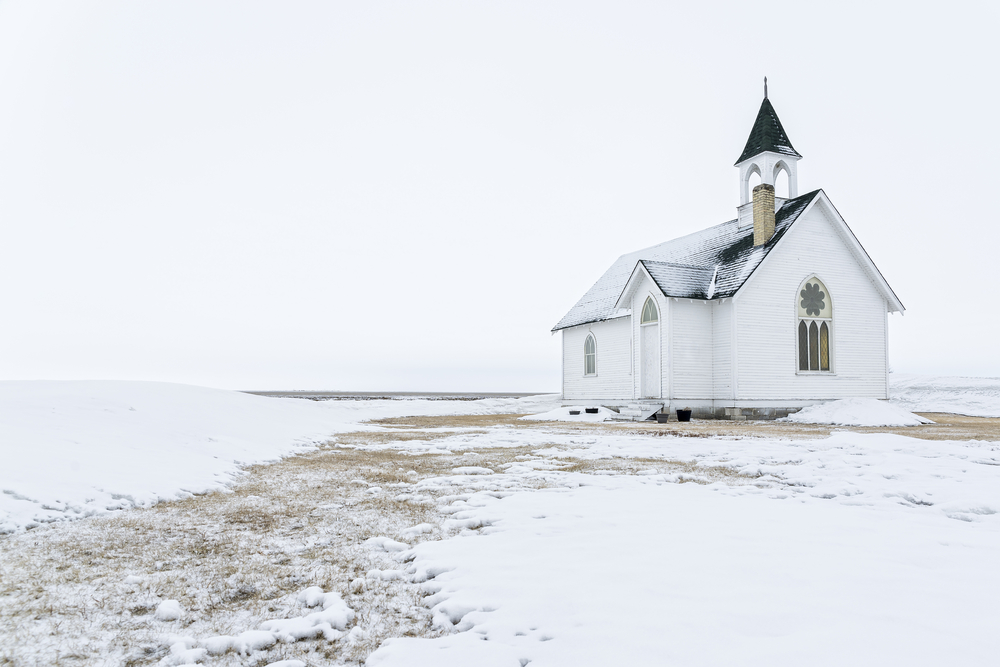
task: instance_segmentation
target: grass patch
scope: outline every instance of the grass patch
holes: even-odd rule
[[[205,637],[256,629],[260,622],[288,614],[289,599],[310,584],[339,592],[358,615],[356,623],[365,633],[359,642],[308,640],[276,646],[257,657],[262,663],[295,657],[309,663],[337,659],[358,664],[388,636],[434,636],[429,614],[416,587],[398,582],[365,578],[368,570],[398,568],[400,564],[362,544],[374,535],[398,536],[401,529],[420,523],[440,524],[435,503],[397,501],[386,493],[366,494],[368,487],[410,483],[451,470],[453,456],[406,455],[391,451],[330,446],[269,465],[253,466],[233,489],[69,524],[54,525],[3,538],[0,559],[0,614],[5,620],[0,634],[0,664],[73,664],[66,655],[72,653],[88,664],[155,665],[166,653],[160,635],[174,633]],[[166,599],[177,599],[186,612],[182,620],[166,624],[153,618],[157,604]],[[211,665],[244,665],[245,658],[230,654],[208,660]],[[141,577],[141,583],[125,584],[128,575]],[[387,441],[377,433],[367,444]],[[365,438],[358,433],[350,439],[358,444]],[[407,540],[440,538],[440,533]]]

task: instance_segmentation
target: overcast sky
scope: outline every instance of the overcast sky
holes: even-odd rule
[[[539,2],[31,2],[0,0],[0,351],[1,379],[149,379],[238,388],[376,390],[557,391],[560,385],[560,339],[548,331],[619,255],[735,218],[740,154],[762,98],[762,76],[800,161],[800,192],[824,188],[908,309],[890,318],[890,363],[896,372],[1000,376],[997,310],[989,290],[997,283],[1000,83],[997,3]]]

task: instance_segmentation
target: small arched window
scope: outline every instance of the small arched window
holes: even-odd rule
[[[596,342],[594,337],[592,334],[588,334],[585,341],[584,348],[584,375],[596,375]]]
[[[832,307],[829,291],[822,282],[815,278],[809,278],[800,288],[797,298],[798,321],[797,325],[798,371],[810,371],[831,372],[831,337],[833,324]]]
[[[655,303],[651,297],[647,297],[642,310],[640,324],[650,324],[658,322],[658,312]]]

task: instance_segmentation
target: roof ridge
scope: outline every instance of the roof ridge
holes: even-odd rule
[[[663,245],[673,243],[699,234],[703,234],[711,230],[730,224],[738,224],[738,218],[734,218],[693,232],[657,243],[651,246],[627,253],[619,256],[620,259],[648,251]]]
[[[707,270],[711,269],[716,265],[712,264],[689,264],[659,260],[649,259],[640,259],[639,262],[657,264],[683,268],[689,268],[703,270]]]

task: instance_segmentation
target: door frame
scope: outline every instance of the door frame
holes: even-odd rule
[[[662,399],[662,358],[663,352],[661,328],[663,309],[653,294],[648,293],[642,301],[642,305],[639,309],[640,316],[639,331],[639,357],[640,361],[639,394],[639,400],[653,398]],[[644,339],[646,335],[642,332],[647,328],[657,326],[657,333],[655,337],[656,355],[656,370],[655,395],[649,395],[646,389],[647,374],[646,369],[646,353],[644,345]],[[641,323],[641,313],[647,299],[652,301],[656,310],[657,322]]]

